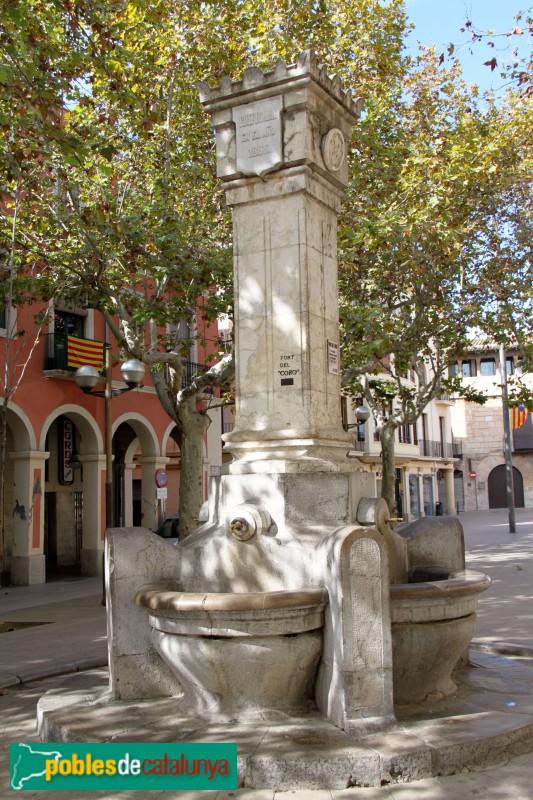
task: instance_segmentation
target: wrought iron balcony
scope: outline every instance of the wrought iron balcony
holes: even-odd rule
[[[73,374],[81,365],[88,364],[96,366],[103,371],[104,357],[104,343],[100,341],[78,336],[74,337],[63,333],[51,333],[46,336],[46,345],[44,371],[64,372]]]
[[[453,457],[461,459],[463,455],[463,440],[452,439],[452,449]]]
[[[451,443],[428,440],[419,440],[420,455],[423,456],[432,458],[447,459],[453,458],[453,448]]]
[[[79,367],[85,364],[91,364],[99,367],[104,375],[103,364],[103,353],[104,343],[97,340],[93,340],[82,337],[70,337],[66,334],[52,333],[47,335],[44,370],[50,372],[74,374]],[[182,388],[188,386],[193,379],[207,371],[209,366],[184,359],[183,363],[184,369],[182,380]],[[73,340],[82,345],[74,355],[72,344]],[[208,394],[213,394],[213,386],[207,386],[202,390]],[[100,359],[101,365],[97,364]]]
[[[181,388],[184,389],[197,377],[203,374],[209,370],[210,366],[183,359],[183,371]],[[205,386],[202,391],[207,394],[213,394],[213,386]]]

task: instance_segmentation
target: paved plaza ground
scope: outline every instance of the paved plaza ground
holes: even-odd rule
[[[37,701],[44,692],[54,688],[77,688],[89,669],[104,666],[106,661],[105,609],[101,606],[101,580],[92,578],[51,582],[43,586],[2,588],[0,592],[0,619],[15,623],[30,622],[49,623],[20,629],[0,635],[0,723],[2,747],[0,753],[0,798],[8,798],[8,744],[15,741],[36,742],[35,709]],[[509,654],[533,670],[533,571],[533,509],[518,509],[517,514],[517,533],[509,534],[507,511],[469,512],[459,516],[465,530],[467,566],[488,573],[493,585],[480,602],[475,647]],[[481,771],[378,788],[281,792],[242,789],[232,792],[121,792],[112,794],[101,792],[19,792],[20,797],[65,800],[98,797],[114,800],[253,800],[442,800],[464,800],[478,797],[482,800],[533,800],[533,755],[526,755]]]

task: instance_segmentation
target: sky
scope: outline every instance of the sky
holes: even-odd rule
[[[530,37],[498,37],[494,39],[496,46],[493,50],[484,42],[468,46],[469,34],[459,32],[468,18],[479,29],[501,33],[511,30],[514,25],[514,16],[521,11],[527,12],[531,5],[531,0],[406,0],[408,15],[416,27],[409,37],[411,43],[410,52],[415,52],[417,39],[426,45],[435,44],[438,52],[446,52],[448,46],[452,41],[456,47],[454,55],[458,56],[462,64],[465,78],[469,83],[475,83],[482,89],[493,89],[498,92],[503,83],[497,72],[491,73],[490,67],[484,66],[483,62],[490,60],[494,56],[500,61],[511,55],[512,49],[518,44],[524,52],[530,45]]]

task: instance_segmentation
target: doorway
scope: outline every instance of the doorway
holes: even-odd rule
[[[507,500],[506,479],[506,470],[505,463],[494,468],[489,475],[488,480],[489,509],[504,508],[508,506]],[[516,508],[524,508],[524,495],[523,480],[521,472],[515,467],[513,467],[514,502]]]

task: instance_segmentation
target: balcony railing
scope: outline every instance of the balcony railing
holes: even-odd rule
[[[463,454],[463,441],[454,439],[452,441],[452,453],[454,458],[462,458]]]
[[[209,366],[187,360],[183,360],[183,369],[181,389],[184,389],[190,384],[193,379],[207,372],[210,368]],[[205,386],[202,391],[208,394],[213,394],[213,386]],[[164,369],[167,369],[166,364]]]
[[[443,392],[436,398],[436,402],[438,403],[453,404],[455,403],[455,399],[454,397],[447,393]]]
[[[421,440],[419,443],[420,455],[426,457],[435,458],[448,459],[453,457],[453,448],[451,443],[428,440]]]
[[[48,371],[54,370],[74,373],[81,364],[69,364],[68,343],[68,335],[52,333],[47,335],[47,343],[44,369]],[[186,360],[183,361],[184,369],[182,380],[182,388],[187,387],[194,378],[206,372],[209,368],[209,366]],[[104,343],[96,340],[85,339],[85,337],[76,337],[90,344],[99,344],[103,347]],[[213,394],[213,388],[211,385],[203,388],[204,393]]]
[[[74,352],[72,347],[69,355],[69,336],[64,333],[51,333],[46,336],[47,341],[46,348],[44,369],[48,371],[54,370],[73,373],[82,365],[79,353]],[[91,364],[94,360],[103,366],[103,353],[104,343],[97,340],[88,339],[84,337],[77,336],[73,338],[75,342],[83,342],[83,349],[86,341],[88,352],[94,351],[87,358],[86,363]]]
[[[187,387],[195,377],[197,377],[208,371],[210,367],[206,365],[186,360],[183,362],[184,370],[182,380],[182,388]],[[202,390],[206,393],[213,394],[213,386],[207,386]]]

